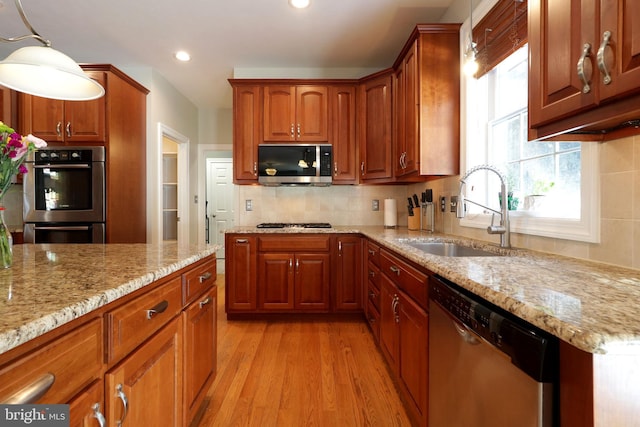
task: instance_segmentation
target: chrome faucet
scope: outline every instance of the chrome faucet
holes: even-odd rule
[[[500,234],[500,247],[505,248],[510,248],[510,227],[508,207],[508,196],[506,180],[504,176],[496,167],[489,165],[479,165],[468,170],[465,175],[461,178],[460,183],[458,199],[456,210],[456,214],[457,218],[464,218],[466,214],[466,201],[488,210],[492,212],[492,217],[491,224],[487,229],[487,233],[492,234]],[[466,180],[470,175],[479,170],[485,170],[493,172],[500,178],[501,184],[500,196],[501,210],[499,211],[465,198],[463,194],[463,188],[466,183]],[[501,217],[499,225],[494,225],[494,217],[497,212]]]

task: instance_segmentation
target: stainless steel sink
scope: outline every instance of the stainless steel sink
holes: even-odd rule
[[[501,256],[501,254],[465,246],[450,242],[429,242],[405,241],[404,243],[415,248],[427,253],[440,256],[449,257],[470,257],[493,256]]]

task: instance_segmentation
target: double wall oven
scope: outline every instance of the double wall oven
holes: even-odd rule
[[[105,243],[105,147],[61,147],[44,149],[34,152],[25,164],[29,170],[24,179],[24,241],[31,243]]]

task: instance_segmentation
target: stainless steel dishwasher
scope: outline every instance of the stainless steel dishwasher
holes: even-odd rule
[[[429,288],[429,427],[546,427],[558,425],[557,384],[558,356],[558,339],[547,333],[439,277],[431,277]]]

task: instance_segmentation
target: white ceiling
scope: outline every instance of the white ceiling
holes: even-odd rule
[[[286,0],[25,0],[21,3],[33,27],[56,48],[81,63],[111,63],[121,68],[150,66],[199,108],[231,108],[231,91],[227,79],[233,77],[234,69],[329,69],[333,77],[355,78],[361,69],[383,69],[391,65],[416,23],[439,22],[453,0],[312,0],[309,9],[297,10],[289,6]],[[19,17],[13,0],[0,0],[0,37],[13,37],[28,33]],[[38,43],[32,40],[16,43],[0,43],[0,59],[19,47]],[[173,58],[173,53],[180,49],[188,50],[194,59],[183,64]]]

